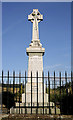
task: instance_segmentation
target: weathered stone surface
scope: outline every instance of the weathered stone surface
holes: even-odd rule
[[[10,110],[10,114],[15,114],[13,113],[18,114],[19,114],[19,108],[11,108]],[[43,110],[42,107],[40,108],[38,108],[38,114],[43,114]],[[49,114],[49,108],[44,108],[44,114]],[[25,108],[20,108],[20,114],[24,114],[25,112]],[[26,108],[26,113],[31,114],[31,108]],[[36,114],[37,112],[37,108],[33,108],[32,111],[33,114]],[[51,114],[55,114],[55,109],[53,108],[51,108],[50,111]],[[60,109],[58,108],[56,108],[56,114],[60,114]]]
[[[42,107],[38,108],[38,114],[43,114],[43,81],[42,77],[43,67],[43,56],[45,52],[45,48],[42,48],[42,44],[40,42],[39,37],[38,24],[42,19],[43,21],[43,15],[41,15],[39,11],[37,10],[39,9],[33,9],[33,12],[28,16],[28,20],[30,20],[33,24],[33,34],[31,44],[30,43],[29,48],[26,49],[26,52],[29,57],[28,60],[28,79],[26,85],[26,107],[30,107],[28,108],[26,108],[26,113],[29,113],[30,115],[31,111],[31,70],[32,72],[32,78],[33,76],[32,81],[32,106],[34,106],[34,108],[32,108],[32,113],[36,113],[37,111],[37,107],[36,109],[37,103],[37,78],[36,78],[37,76],[36,75],[38,70],[38,105]],[[48,95],[45,90],[46,90],[46,87],[44,83],[44,106],[46,106],[44,109],[44,114],[49,114],[49,107],[48,108],[47,106],[49,106],[48,98]],[[24,108],[20,108],[20,113],[25,113],[25,94],[24,92],[22,95],[22,103],[20,103],[20,107],[22,107],[23,105]],[[54,104],[55,103],[51,102],[50,103],[51,109],[50,107],[51,114],[55,114],[55,109]],[[19,108],[11,108],[10,111],[10,113],[19,113]],[[60,109],[56,107],[56,113],[59,114],[60,114]],[[16,107],[19,107],[19,103],[16,103]]]
[[[42,48],[42,44],[40,42],[39,38],[38,23],[43,19],[43,15],[41,15],[39,11],[37,10],[39,9],[33,9],[33,12],[28,16],[28,20],[30,20],[33,24],[33,34],[31,44],[30,43],[29,48],[26,49],[26,52],[29,57],[28,60],[28,78],[29,76],[26,86],[26,103],[30,103],[31,101],[31,77],[30,79],[31,75],[31,70],[32,72],[32,77],[37,77],[36,74],[38,70],[38,77],[41,77],[39,78],[38,79],[38,102],[41,102],[42,104],[43,100],[43,87],[42,83],[43,83],[42,79],[43,63],[43,57],[45,50],[45,48]],[[37,102],[37,80],[36,78],[32,78],[32,102],[35,103]],[[45,83],[44,85],[44,102],[48,102],[48,96],[45,92]],[[25,103],[25,93],[23,93],[22,96],[22,102]]]

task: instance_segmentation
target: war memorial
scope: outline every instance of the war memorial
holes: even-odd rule
[[[31,23],[32,21],[33,26],[32,31],[32,38],[31,43],[30,43],[28,48],[26,48],[26,52],[28,56],[28,77],[26,85],[26,95],[24,92],[22,95],[22,103],[20,103],[20,113],[29,113],[30,115],[31,111],[31,106],[33,107],[32,112],[33,113],[37,113],[37,104],[38,106],[38,112],[39,114],[43,114],[43,102],[44,102],[44,106],[49,106],[49,105],[53,107],[51,108],[50,109],[50,113],[53,114],[55,113],[55,109],[54,105],[55,106],[53,102],[51,102],[49,103],[48,99],[48,95],[45,90],[46,90],[46,88],[45,83],[43,83],[43,78],[42,79],[43,69],[43,57],[45,52],[45,48],[43,48],[41,42],[40,44],[39,35],[39,29],[38,25],[43,19],[43,15],[37,10],[39,9],[33,9],[33,11],[29,16],[28,14],[28,19]],[[11,115],[13,113],[19,113],[19,107],[19,102],[16,102],[15,105],[17,108],[11,108],[10,111]],[[44,114],[48,114],[49,113],[49,109],[48,108],[50,107],[44,107]],[[60,109],[56,107],[56,114],[60,114]],[[38,76],[38,85],[37,82],[37,74]],[[37,89],[37,85],[38,87],[38,92]],[[25,103],[26,105],[26,110],[25,107]],[[31,80],[31,76],[32,74],[32,78]],[[43,97],[43,93],[44,91],[44,95]],[[31,83],[32,80],[32,85]],[[43,85],[43,84],[44,84],[44,88]],[[31,89],[32,87],[32,91]],[[44,98],[44,101],[43,100]]]

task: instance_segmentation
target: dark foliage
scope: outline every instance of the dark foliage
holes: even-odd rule
[[[14,95],[10,92],[3,92],[2,97],[2,105],[3,103],[6,107],[6,108],[10,109],[13,105],[14,107],[15,102],[14,104]]]
[[[72,115],[73,115],[73,95],[71,94],[63,96],[62,95],[61,102],[61,113],[67,115],[67,114]]]

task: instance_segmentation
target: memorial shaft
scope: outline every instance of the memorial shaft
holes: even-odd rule
[[[42,44],[40,43],[39,36],[39,30],[38,23],[43,20],[43,15],[41,15],[39,11],[37,10],[39,9],[33,9],[33,12],[29,15],[28,16],[28,20],[32,22],[33,26],[32,31],[32,39],[30,44],[28,48],[26,48],[26,52],[28,56],[28,78],[26,86],[26,97],[27,95],[26,99],[27,103],[31,103],[31,71],[32,73],[32,78],[33,76],[32,81],[32,103],[37,103],[37,77],[36,79],[37,75],[37,71],[38,73],[38,77],[41,77],[39,78],[38,79],[38,102],[41,103],[43,102],[43,91],[42,85],[43,81],[42,80],[43,64],[43,56],[45,52],[45,48],[42,48]],[[44,96],[45,100],[44,101],[47,102],[48,98],[46,93],[45,92],[45,84],[44,87],[44,94],[45,98]],[[22,102],[25,102],[25,97],[22,97]]]

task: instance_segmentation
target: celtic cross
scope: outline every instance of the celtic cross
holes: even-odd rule
[[[32,41],[31,41],[34,45],[38,45],[36,44],[40,42],[39,39],[39,34],[38,23],[43,20],[43,15],[41,15],[39,11],[37,10],[39,9],[33,9],[33,12],[29,15],[28,16],[28,20],[32,22],[33,24],[32,38]]]

